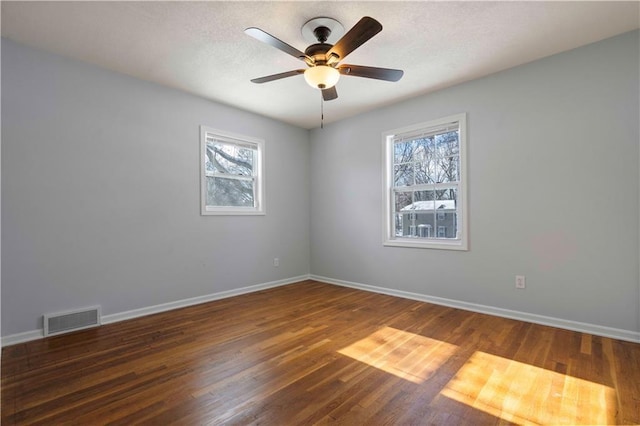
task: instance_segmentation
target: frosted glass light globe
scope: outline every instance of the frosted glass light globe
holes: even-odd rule
[[[327,89],[333,87],[338,82],[340,75],[339,71],[333,67],[322,65],[318,65],[305,70],[304,75],[306,81],[311,87],[322,89]]]

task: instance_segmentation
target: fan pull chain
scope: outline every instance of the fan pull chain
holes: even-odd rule
[[[322,95],[320,96],[321,102],[321,129],[323,129],[324,114],[323,107],[324,103],[324,99],[321,90],[320,94]]]

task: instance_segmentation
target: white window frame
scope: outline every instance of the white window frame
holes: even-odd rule
[[[383,153],[383,240],[383,246],[455,250],[469,250],[469,232],[467,184],[467,138],[466,113],[462,113],[393,130],[382,133]],[[457,122],[459,127],[459,173],[457,209],[458,219],[457,238],[445,239],[437,239],[437,235],[430,238],[419,239],[408,237],[395,236],[395,226],[394,176],[394,139],[397,135],[415,132],[426,132]]]
[[[265,144],[264,140],[247,136],[224,131],[205,126],[200,126],[200,157],[201,215],[266,215],[265,202],[265,175],[264,170]],[[242,177],[245,180],[249,179],[253,181],[254,197],[254,207],[228,206],[208,206],[206,203],[207,180],[206,161],[206,144],[208,136],[225,143],[242,146],[248,146],[256,150],[255,165],[254,163],[253,174],[250,178]]]

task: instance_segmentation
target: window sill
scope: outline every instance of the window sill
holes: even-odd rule
[[[397,239],[385,240],[383,243],[384,246],[393,247],[415,248],[426,249],[454,250],[461,251],[469,251],[467,241],[457,240],[433,240],[423,241],[411,238],[395,238]]]
[[[228,216],[237,216],[260,215],[264,215],[267,213],[263,210],[247,209],[215,209],[207,208],[206,210],[202,210],[201,213],[202,216],[216,215],[219,216],[223,215]]]

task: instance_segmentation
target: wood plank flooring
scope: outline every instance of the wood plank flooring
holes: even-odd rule
[[[403,425],[583,424],[640,424],[640,345],[579,333],[310,281],[295,284],[5,348],[2,357],[2,424],[154,425],[251,424],[282,425],[338,423],[348,425],[398,424]]]

